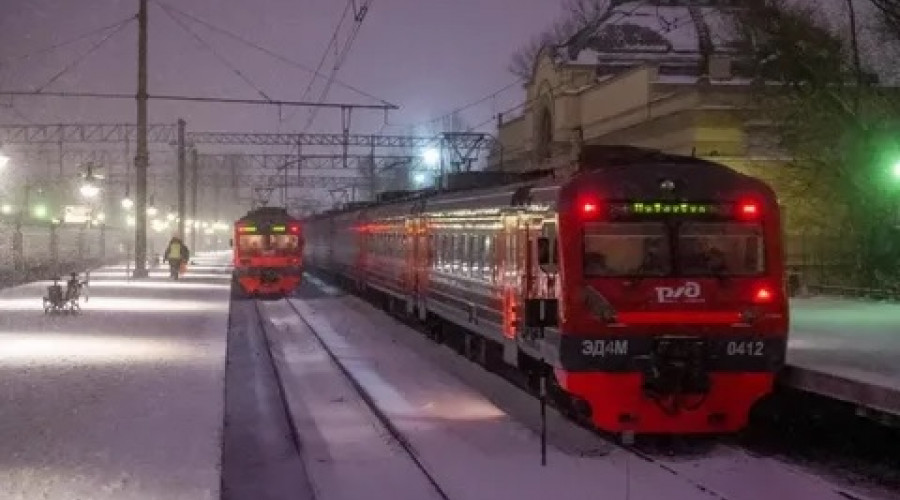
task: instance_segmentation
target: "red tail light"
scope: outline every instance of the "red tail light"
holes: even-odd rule
[[[760,286],[754,291],[753,298],[753,302],[760,304],[771,303],[774,299],[774,292],[770,287],[766,286]]]
[[[582,213],[585,215],[597,215],[599,208],[597,204],[592,202],[585,202],[582,206]]]
[[[294,234],[295,234],[299,233],[300,229],[301,228],[297,225],[291,225],[290,228],[290,232]]]
[[[753,202],[741,202],[738,208],[738,214],[741,218],[748,219],[754,219],[760,216],[761,211],[760,207],[757,203]]]

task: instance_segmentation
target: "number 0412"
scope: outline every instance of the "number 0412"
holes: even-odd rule
[[[726,350],[728,356],[764,356],[764,342],[760,341],[729,341]]]

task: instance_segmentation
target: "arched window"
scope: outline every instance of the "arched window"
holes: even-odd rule
[[[552,155],[553,129],[553,125],[552,116],[548,107],[543,106],[538,116],[536,154],[539,161],[549,159]]]

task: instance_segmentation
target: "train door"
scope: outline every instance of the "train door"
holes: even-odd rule
[[[423,321],[426,319],[426,300],[428,289],[428,278],[431,267],[434,250],[434,238],[431,232],[427,218],[419,218],[416,236],[416,263],[415,274],[416,306],[419,315],[419,319]]]
[[[405,265],[402,274],[402,278],[406,300],[406,312],[411,315],[417,302],[418,294],[418,263],[421,244],[418,237],[419,227],[419,219],[414,217],[406,219],[404,226],[404,238],[405,244],[403,247]]]
[[[504,308],[504,318],[503,333],[504,337],[503,354],[504,362],[514,366],[518,366],[518,349],[516,337],[519,322],[518,317],[521,307],[520,301],[519,262],[520,247],[519,242],[519,215],[515,213],[503,215],[502,220],[503,231],[502,238],[501,264],[500,268]]]

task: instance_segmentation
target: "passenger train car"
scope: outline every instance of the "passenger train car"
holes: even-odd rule
[[[784,363],[788,325],[779,208],[773,191],[762,182],[713,162],[630,147],[587,147],[569,175],[547,172],[516,178],[472,174],[477,187],[453,188],[325,213],[307,220],[307,263],[331,273],[404,314],[410,314],[427,323],[437,338],[459,338],[460,351],[488,366],[503,362],[533,377],[550,371],[552,393],[561,406],[609,432],[645,434],[731,433],[745,427],[751,407],[772,390],[775,375]]]
[[[234,279],[245,294],[256,296],[283,296],[292,293],[302,281],[303,267],[303,238],[301,221],[289,215],[283,207],[264,207],[249,212],[235,223],[232,243],[234,250]]]

